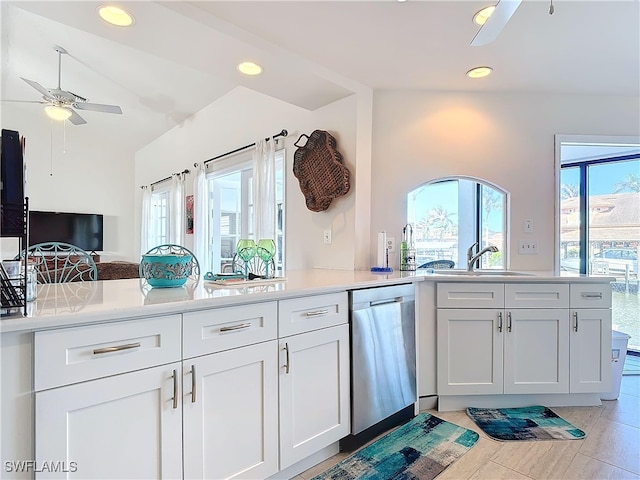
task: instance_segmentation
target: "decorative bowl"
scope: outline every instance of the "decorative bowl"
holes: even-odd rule
[[[191,274],[193,256],[188,254],[147,254],[142,255],[141,268],[141,274],[148,282],[151,287],[177,287],[185,284],[189,275]]]

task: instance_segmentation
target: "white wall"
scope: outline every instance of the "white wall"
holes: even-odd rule
[[[554,266],[554,231],[555,199],[554,134],[612,135],[638,135],[640,131],[639,98],[634,97],[558,95],[487,94],[384,91],[374,93],[372,176],[371,238],[382,229],[399,239],[406,220],[406,194],[424,182],[449,175],[469,175],[485,179],[511,192],[510,238],[511,268],[515,270],[552,271]],[[532,238],[538,241],[538,255],[518,255],[517,240]],[[524,219],[533,219],[534,234],[523,234]],[[395,257],[392,266],[397,266],[399,260]]]
[[[117,149],[117,138],[111,138],[102,131],[98,132],[91,128],[89,115],[85,115],[90,123],[77,126],[50,121],[39,105],[2,103],[2,128],[18,131],[26,139],[25,160],[27,167],[27,186],[26,195],[30,197],[30,210],[57,211],[83,213],[98,213],[104,215],[104,259],[131,258],[134,253],[131,249],[131,233],[134,229],[133,153]],[[2,258],[13,257],[17,252],[17,241],[2,238]]]
[[[323,212],[312,212],[307,209],[297,181],[292,172],[296,141],[302,133],[309,134],[316,129],[329,131],[336,139],[338,151],[342,154],[355,182],[357,99],[355,95],[314,111],[308,111],[242,87],[238,87],[191,118],[136,153],[135,186],[145,185],[187,168],[193,172],[186,180],[187,194],[192,194],[195,175],[193,164],[201,162],[286,129],[290,133],[283,141],[286,151],[286,269],[298,269],[316,267],[354,269],[354,251],[355,197],[353,191],[333,201],[329,209]],[[332,229],[332,245],[323,245],[323,230]],[[136,212],[140,210],[142,191],[136,188]],[[193,244],[192,235],[187,235],[185,245],[190,248]],[[139,245],[139,229],[136,229],[135,246]],[[135,214],[138,225],[139,213]]]

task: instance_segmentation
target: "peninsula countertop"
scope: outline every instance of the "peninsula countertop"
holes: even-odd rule
[[[560,276],[539,272],[518,273],[508,272],[502,274],[494,272],[469,275],[464,273],[423,271],[411,272],[395,271],[386,275],[362,271],[319,269],[287,271],[282,279],[263,282],[221,285],[201,279],[196,285],[173,288],[152,288],[142,279],[113,280],[39,285],[36,301],[27,303],[27,316],[22,316],[22,310],[14,315],[1,317],[0,332],[32,331],[69,326],[124,320],[133,317],[149,317],[226,306],[275,300],[287,298],[422,281],[550,283],[608,283],[614,281],[615,277]]]

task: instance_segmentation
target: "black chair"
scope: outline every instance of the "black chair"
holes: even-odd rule
[[[425,269],[429,268],[436,269],[451,269],[455,267],[455,262],[450,260],[446,260],[442,259],[443,260],[436,260],[424,263],[417,268],[421,269]]]

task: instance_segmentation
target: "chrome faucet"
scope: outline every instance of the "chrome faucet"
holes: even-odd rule
[[[467,249],[467,271],[473,271],[475,265],[482,255],[488,252],[494,252],[494,253],[499,251],[497,247],[492,245],[488,246],[474,254],[475,249],[480,247],[477,241]]]

